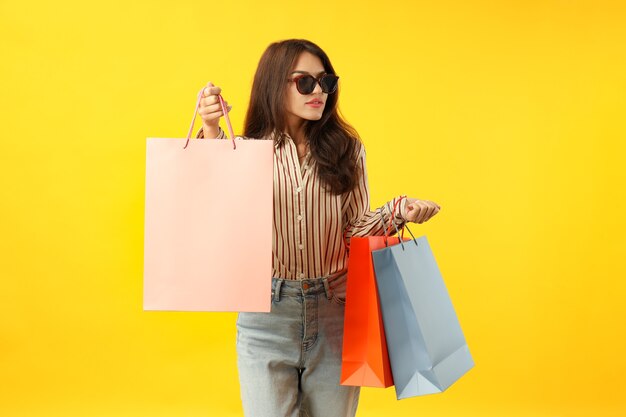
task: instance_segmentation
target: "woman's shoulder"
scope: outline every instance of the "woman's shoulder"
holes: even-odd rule
[[[355,153],[357,158],[362,158],[366,155],[365,146],[363,143],[360,139],[354,139],[355,143]]]

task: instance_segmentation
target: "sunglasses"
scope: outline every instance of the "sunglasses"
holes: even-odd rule
[[[299,75],[287,81],[292,81],[296,83],[296,87],[299,93],[303,95],[311,94],[314,91],[316,83],[319,83],[323,93],[330,94],[334,93],[337,89],[339,76],[331,74],[325,74],[318,78],[316,78],[311,75],[303,74],[304,75]]]

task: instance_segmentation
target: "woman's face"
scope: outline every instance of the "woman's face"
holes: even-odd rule
[[[298,92],[295,82],[288,82],[286,100],[286,112],[289,125],[298,125],[304,120],[320,120],[325,107],[328,94],[322,92],[320,85],[316,82],[314,91],[307,95],[303,95]],[[302,52],[299,57],[296,63],[295,68],[289,76],[290,79],[301,74],[309,74],[317,78],[325,71],[320,58],[308,52]],[[321,101],[321,104],[307,104],[313,100]]]

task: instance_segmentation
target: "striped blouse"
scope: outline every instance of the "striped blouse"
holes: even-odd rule
[[[273,277],[295,280],[328,276],[347,269],[348,256],[342,235],[345,229],[347,242],[353,236],[384,235],[386,225],[388,226],[393,207],[400,196],[395,197],[375,211],[370,211],[365,149],[362,143],[358,144],[358,161],[357,168],[360,172],[358,185],[350,192],[339,196],[324,191],[318,178],[314,175],[316,162],[308,152],[301,165],[298,159],[296,144],[288,134],[282,144],[275,144],[274,157],[274,190],[272,250],[273,254],[272,269]],[[402,215],[407,199],[402,199],[393,221],[400,230],[405,224],[405,220]],[[224,131],[220,127],[217,139],[226,139]],[[196,137],[203,138],[203,132],[201,128]],[[385,223],[381,220],[381,210]]]

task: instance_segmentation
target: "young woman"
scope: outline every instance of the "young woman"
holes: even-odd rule
[[[243,138],[274,140],[274,196],[272,305],[270,313],[239,313],[237,321],[237,356],[242,402],[246,417],[277,417],[281,416],[340,417],[355,416],[360,388],[340,385],[341,360],[347,264],[347,254],[344,241],[352,236],[383,235],[391,219],[400,229],[407,221],[423,223],[436,214],[441,207],[431,201],[396,197],[374,212],[369,210],[369,196],[365,151],[357,133],[338,113],[338,78],[326,53],[314,43],[301,39],[290,39],[270,44],[260,59],[253,83]],[[222,113],[218,97],[222,89],[209,83],[204,90],[199,111],[204,123],[197,137],[226,138],[218,123]],[[242,201],[250,206],[250,213],[254,214],[254,201]],[[391,218],[396,201],[398,205],[395,216]]]

